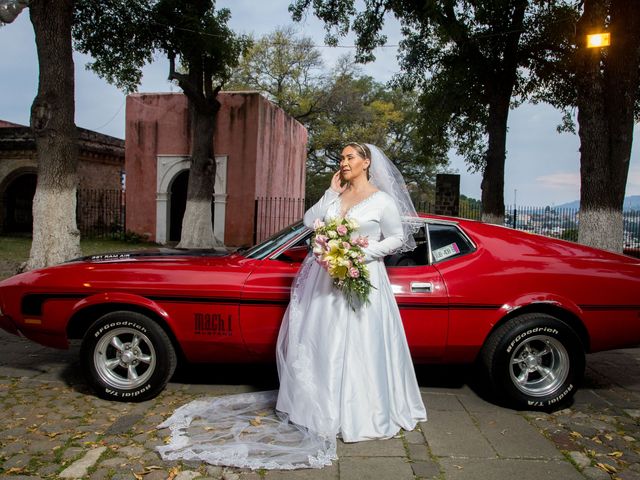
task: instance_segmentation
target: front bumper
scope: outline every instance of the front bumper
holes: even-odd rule
[[[16,335],[20,335],[19,331],[12,319],[7,315],[0,313],[0,327],[9,333]]]

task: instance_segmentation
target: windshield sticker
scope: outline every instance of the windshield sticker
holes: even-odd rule
[[[432,252],[433,256],[436,261],[439,261],[457,254],[461,252],[455,242],[450,244],[434,250]]]

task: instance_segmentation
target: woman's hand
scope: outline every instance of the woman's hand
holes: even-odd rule
[[[330,188],[336,192],[339,193],[343,193],[347,186],[346,182],[343,184],[340,170],[333,175],[331,182]]]

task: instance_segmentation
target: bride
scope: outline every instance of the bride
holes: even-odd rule
[[[303,263],[292,285],[291,300],[281,324],[276,351],[280,387],[278,391],[251,393],[193,401],[179,409],[158,428],[172,428],[171,443],[157,448],[164,459],[200,460],[219,465],[270,469],[319,468],[336,459],[336,436],[347,442],[392,438],[402,429],[413,430],[418,422],[426,420],[426,411],[420,394],[399,312],[383,261],[386,255],[415,248],[410,223],[401,223],[401,216],[417,216],[401,175],[380,149],[369,144],[349,143],[342,150],[340,166],[323,197],[304,214],[304,224],[311,229],[316,221],[344,217],[354,220],[359,226],[357,234],[368,237],[368,246],[363,248],[372,286],[368,301],[354,310],[341,291],[334,287],[333,280],[310,253]]]

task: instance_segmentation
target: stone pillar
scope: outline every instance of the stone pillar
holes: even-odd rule
[[[454,216],[459,216],[460,184],[460,174],[437,174],[436,181],[435,214],[439,215]]]

